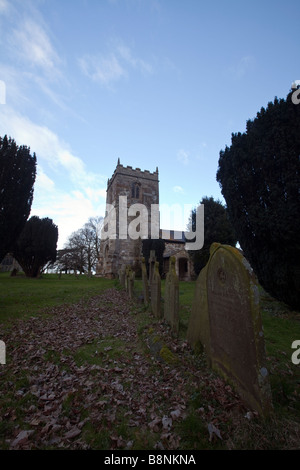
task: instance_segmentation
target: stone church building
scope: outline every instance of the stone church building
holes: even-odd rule
[[[159,208],[159,190],[158,167],[153,173],[147,170],[143,171],[139,168],[134,169],[130,166],[123,166],[118,158],[117,166],[111,178],[107,182],[106,205],[111,224],[109,235],[104,236],[109,224],[104,225],[101,240],[99,261],[97,266],[96,275],[102,277],[113,278],[117,277],[120,269],[123,264],[131,266],[134,271],[139,272],[141,264],[142,252],[142,238],[148,238],[155,232],[155,238],[161,238],[165,240],[164,263],[164,275],[168,270],[170,256],[176,256],[176,271],[180,280],[190,280],[193,275],[192,263],[185,248],[184,233],[181,239],[174,238],[174,232],[160,229],[159,224],[159,212],[153,212],[153,208]],[[128,236],[128,227],[137,220],[136,211],[132,216],[129,209],[132,205],[137,210],[143,206],[148,217],[143,226],[148,225],[148,230],[145,236],[132,237]],[[124,213],[127,217],[125,231],[124,228]],[[157,216],[153,222],[154,215]]]

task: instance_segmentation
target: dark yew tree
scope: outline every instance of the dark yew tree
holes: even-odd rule
[[[299,181],[300,159],[300,104],[293,104],[291,92],[286,99],[276,99],[269,103],[266,109],[262,108],[254,120],[248,120],[245,133],[232,134],[231,146],[220,152],[217,180],[221,187],[227,206],[229,217],[235,229],[239,243],[256,274],[261,285],[274,297],[285,302],[293,308],[300,308],[300,246],[299,242],[300,224],[300,204]]]
[[[13,139],[5,137],[0,139],[0,263],[5,255],[12,250],[13,245],[19,236],[29,216],[33,198],[33,187],[36,175],[36,157],[35,152],[32,157],[29,147],[23,146],[18,146]]]
[[[26,223],[15,245],[13,252],[14,256],[21,266],[24,272],[27,277],[38,277],[44,267],[47,263],[56,261],[56,252],[58,236],[58,227],[53,223],[52,219],[46,218],[41,219],[36,216],[32,216]]]
[[[204,204],[204,242],[203,247],[199,250],[190,250],[189,254],[193,262],[195,274],[199,274],[202,268],[207,264],[209,257],[209,252],[211,244],[215,242],[235,246],[237,242],[236,234],[227,214],[227,210],[219,200],[216,200],[212,197],[203,197],[199,204],[199,205]],[[193,209],[190,217],[188,229],[195,231],[196,229],[196,212],[197,208]]]

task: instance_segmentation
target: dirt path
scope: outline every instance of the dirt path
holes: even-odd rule
[[[241,407],[239,399],[222,380],[199,372],[185,342],[172,339],[164,323],[152,321],[154,326],[142,328],[140,315],[123,290],[110,289],[98,296],[72,306],[62,306],[49,310],[47,318],[37,317],[24,321],[18,321],[4,339],[7,347],[7,364],[0,369],[1,414],[0,423],[0,448],[13,449],[180,449],[182,441],[178,425],[185,420],[192,391],[202,390],[203,406],[199,406],[198,415],[205,423],[204,436],[208,443],[212,440],[222,440],[210,395],[225,408]],[[168,343],[165,360],[155,353],[161,348],[161,338]]]

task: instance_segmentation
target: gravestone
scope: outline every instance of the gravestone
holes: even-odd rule
[[[206,280],[207,276],[207,265],[200,272],[196,282],[194,295],[187,333],[187,341],[194,351],[199,352],[204,350],[209,366],[211,366],[210,357],[210,337],[208,313],[207,294]]]
[[[199,291],[195,293],[193,309],[188,330],[190,342],[197,343],[196,332],[204,347],[212,367],[233,385],[247,404],[263,415],[268,415],[272,409],[271,391],[266,363],[264,338],[260,310],[259,292],[256,279],[250,266],[239,250],[230,246],[214,243],[211,247],[209,260],[205,268],[201,271],[197,283]],[[198,310],[196,306],[196,296],[200,300]]]
[[[159,272],[159,262],[155,262],[154,270],[151,283],[150,285],[151,287],[151,306],[152,312],[156,318],[161,318],[161,280]]]
[[[128,294],[130,299],[132,299],[134,295],[134,288],[135,272],[130,268],[129,267],[128,274]]]
[[[155,250],[151,250],[150,252],[149,263],[149,281],[151,284],[151,280],[152,281],[155,269],[156,258],[155,255]]]
[[[142,276],[143,290],[143,294],[144,304],[147,305],[149,304],[149,288],[147,275],[147,271],[145,262],[145,258],[142,258]]]
[[[133,298],[134,288],[135,273],[132,269],[131,266],[127,265],[125,269],[125,288],[130,298]]]
[[[130,285],[130,280],[132,273],[132,269],[130,265],[126,265],[125,272],[125,288],[127,292],[128,293],[129,293]]]
[[[123,264],[120,269],[119,272],[119,279],[121,286],[125,287],[125,269],[126,269],[124,264]]]
[[[170,257],[169,271],[166,277],[165,286],[164,319],[169,323],[174,334],[178,335],[179,329],[179,280],[175,270],[175,257]]]

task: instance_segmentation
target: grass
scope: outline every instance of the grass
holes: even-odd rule
[[[97,278],[95,277],[89,278],[86,276],[62,275],[61,278],[53,274],[45,274],[41,278],[33,279],[27,278],[21,274],[15,277],[10,277],[9,273],[0,273],[0,322],[3,324],[11,322],[12,319],[23,318],[41,313],[44,309],[63,304],[70,304],[75,303],[80,300],[98,294],[105,289],[115,285],[115,281]]]
[[[85,363],[97,365],[103,366],[104,360],[116,360],[122,357],[124,358],[126,355],[126,344],[121,339],[112,337],[105,337],[107,338],[96,340],[89,344],[83,346],[76,351],[74,358],[79,367]]]
[[[292,363],[291,358],[293,351],[291,347],[294,340],[300,340],[300,313],[291,310],[284,304],[275,300],[262,291],[261,301],[267,359],[275,414],[270,419],[249,422],[242,417],[238,418],[233,416],[229,421],[223,424],[223,431],[231,436],[232,448],[253,449],[262,447],[279,449],[285,446],[287,441],[292,442],[291,447],[299,449],[300,443],[295,436],[299,436],[300,412],[300,366]],[[45,275],[39,279],[29,279],[19,275],[13,278],[6,273],[0,273],[0,325],[10,328],[15,319],[45,314],[48,308],[64,304],[71,304],[98,294],[110,287],[119,287],[115,281],[96,278],[79,277],[64,275],[60,278],[55,275]],[[203,420],[199,419],[199,410],[203,405],[203,391],[191,388],[191,397],[187,410],[186,418],[177,425],[177,431],[181,437],[181,449],[225,448],[223,442],[216,439],[212,442],[207,441],[207,428]],[[107,360],[117,360],[126,354],[126,347],[123,341],[115,337],[104,337],[78,348],[74,355],[75,363],[80,366],[86,364],[103,366]],[[195,282],[180,282],[179,296],[180,302],[180,322],[179,339],[185,338],[194,295]],[[136,435],[137,430],[127,428],[128,417],[120,418],[115,434],[124,436],[128,441],[134,440],[136,449],[151,447],[151,437],[147,430],[142,430]],[[83,434],[85,441],[95,448],[109,448],[110,440],[104,423],[100,426],[90,422],[85,425]],[[133,313],[137,321],[137,332],[140,340],[159,324],[159,320],[150,317],[145,307],[138,303]],[[20,396],[17,404],[15,395],[8,393],[1,400],[2,414],[16,408],[16,421],[22,421],[23,400],[29,400],[28,406],[35,404],[36,398],[32,395]],[[66,398],[63,409],[64,414],[69,414],[71,409],[79,401],[75,394]],[[60,354],[50,350],[45,353],[44,360],[60,365]],[[25,372],[17,378],[11,377],[11,380],[19,380],[18,388],[26,388],[28,379]],[[0,434],[6,434],[12,424],[0,419]],[[135,291],[138,298],[142,290],[142,281],[135,280]],[[139,344],[139,354],[147,353],[147,348]],[[198,361],[199,370],[206,367],[201,357]],[[164,281],[162,281],[162,298],[164,294]],[[222,407],[216,403],[211,404],[215,407],[219,406],[221,413]]]
[[[278,413],[284,413],[289,409],[300,415],[300,365],[293,364],[291,357],[294,351],[291,347],[293,341],[300,338],[300,316],[299,312],[292,311],[283,303],[277,301],[263,292],[261,296],[262,312],[262,319],[264,327],[265,342],[270,373],[270,379],[274,404],[275,408]]]
[[[180,320],[180,326],[179,337],[183,339],[186,335],[187,328],[191,310],[192,303],[194,295],[195,283],[194,281],[182,281],[179,285],[179,304],[180,312],[179,310]],[[135,282],[135,293],[136,297],[141,296],[142,292],[142,281],[138,279]],[[163,308],[163,302],[165,287],[165,281],[164,278],[161,282],[162,310]]]

